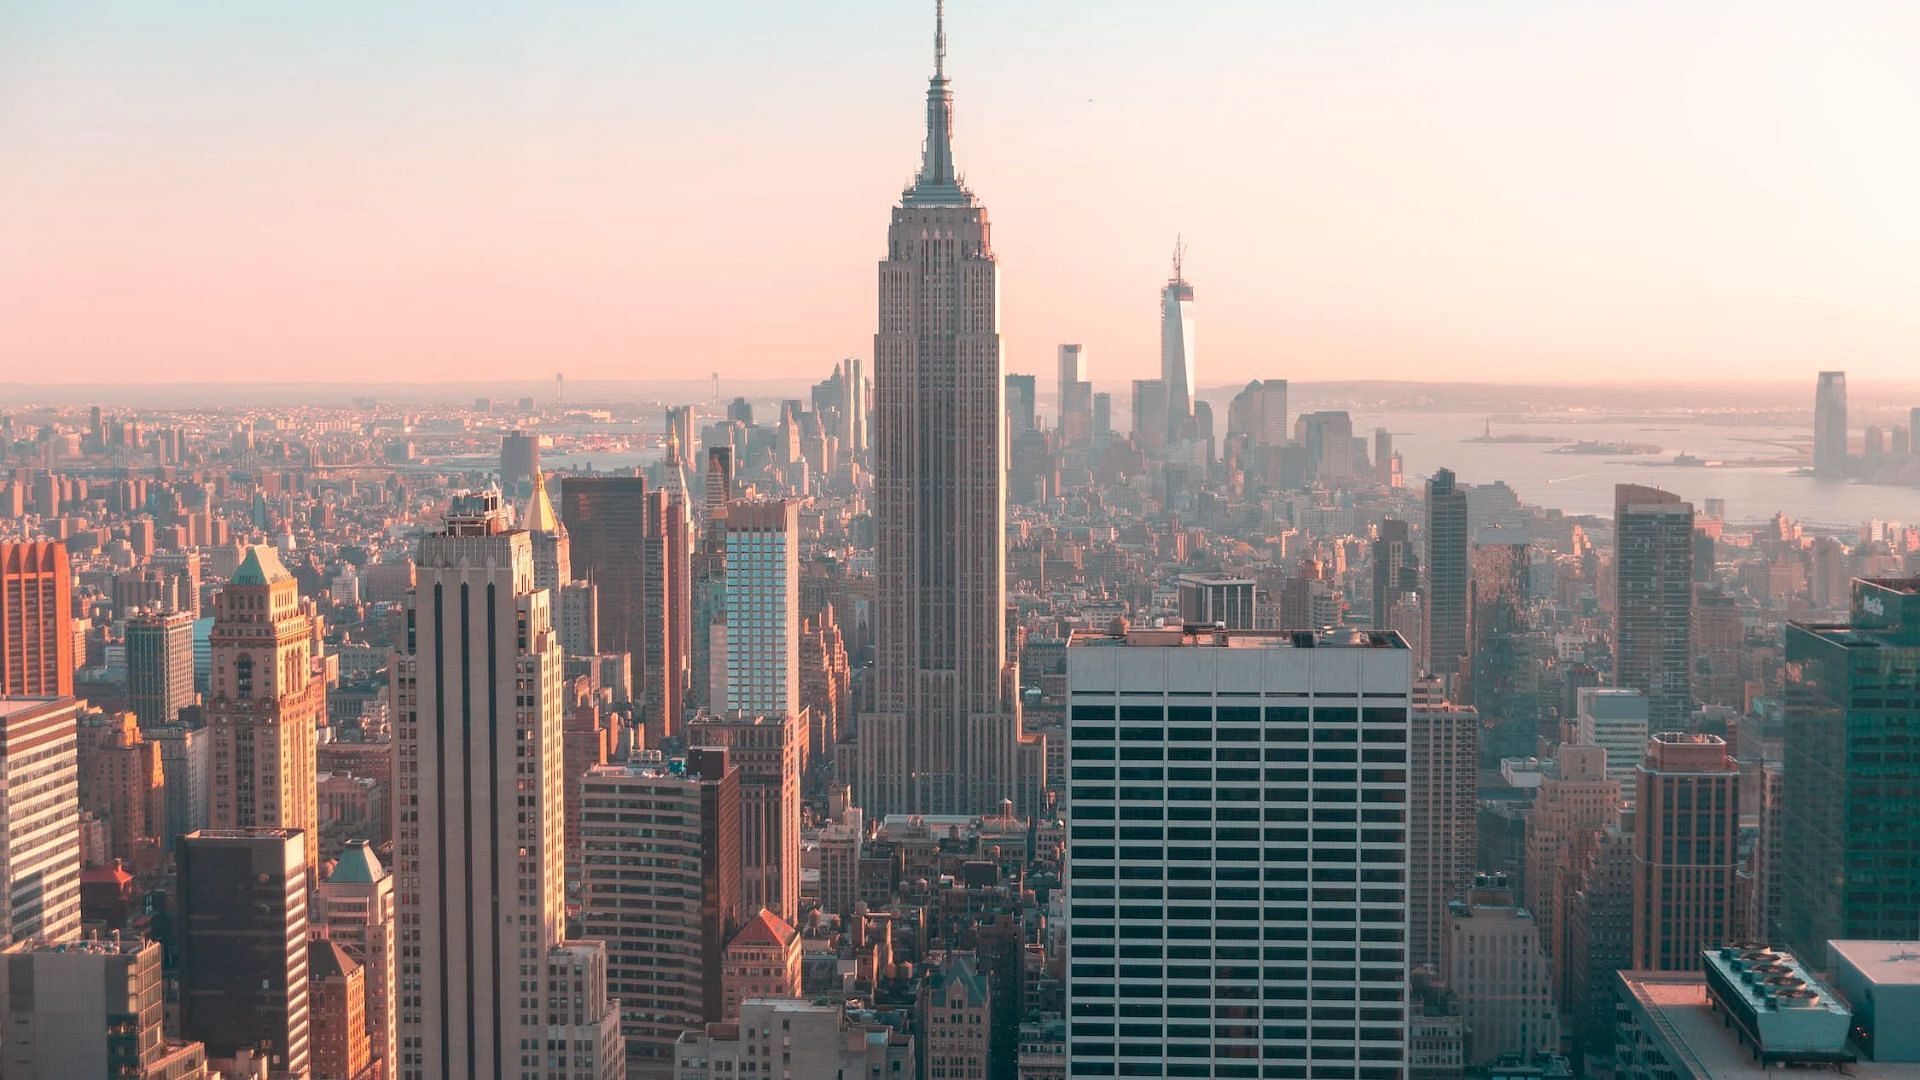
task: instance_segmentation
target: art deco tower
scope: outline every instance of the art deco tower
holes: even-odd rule
[[[270,547],[252,546],[225,588],[216,595],[211,645],[213,665],[207,716],[213,735],[214,775],[211,816],[214,829],[274,828],[305,831],[308,840],[302,848],[310,879],[315,878],[319,857],[317,789],[317,741],[326,706],[324,681],[314,676],[311,660],[312,619],[300,606],[299,585]]]
[[[494,493],[456,496],[444,530],[419,541],[417,584],[407,604],[404,645],[392,666],[397,787],[395,864],[398,930],[399,1070],[402,1080],[515,1075],[610,1080],[621,1075],[617,1012],[604,993],[604,945],[564,939],[562,654],[546,591],[536,586],[532,546],[526,532],[510,531]]]
[[[1004,602],[1005,434],[996,273],[986,210],[958,179],[952,153],[953,98],[945,72],[944,19],[937,15],[935,70],[927,94],[927,133],[921,170],[892,213],[887,256],[879,265],[879,324],[875,339],[874,439],[877,542],[875,711],[861,721],[858,777],[859,802],[872,813],[989,811],[1018,794],[1017,764],[1020,724],[1015,695],[1016,673],[1006,659]]]

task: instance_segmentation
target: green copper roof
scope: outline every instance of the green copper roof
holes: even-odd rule
[[[246,555],[230,580],[233,585],[263,585],[291,579],[291,575],[282,564],[273,548],[263,545],[250,545]]]
[[[373,884],[387,876],[384,867],[367,842],[363,840],[349,841],[327,880],[328,884]]]

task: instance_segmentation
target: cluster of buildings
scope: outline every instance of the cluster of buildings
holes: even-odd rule
[[[1049,418],[1035,376],[1004,373],[989,215],[958,174],[941,26],[920,172],[891,212],[872,364],[849,358],[801,399],[670,404],[535,402],[109,414],[36,408],[0,421],[0,1076],[31,1078],[840,1077],[995,1080],[1138,1076],[1398,1080],[1520,1076],[1715,1077],[1817,1065],[1869,1076],[1920,1076],[1910,1017],[1920,997],[1920,822],[1909,812],[1920,767],[1920,528],[1872,521],[1854,531],[1730,516],[1658,488],[1620,484],[1611,516],[1564,515],[1442,469],[1410,484],[1389,432],[1360,433],[1344,410],[1292,411],[1286,379],[1263,379],[1212,402],[1197,381],[1195,292],[1179,252],[1161,293],[1160,378],[1133,383],[1125,432],[1081,345],[1060,345]],[[1821,377],[1814,472],[1897,476],[1905,435],[1848,443],[1843,379]]]

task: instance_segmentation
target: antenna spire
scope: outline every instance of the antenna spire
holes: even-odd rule
[[[1171,281],[1183,281],[1183,263],[1186,246],[1181,235],[1177,234],[1173,255]]]
[[[947,40],[944,28],[944,0],[936,0],[935,74],[935,79],[944,79],[944,65],[947,49]]]

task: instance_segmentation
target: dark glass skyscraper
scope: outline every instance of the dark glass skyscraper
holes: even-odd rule
[[[1437,470],[1427,484],[1425,541],[1428,590],[1427,625],[1423,640],[1426,651],[1425,669],[1449,682],[1458,672],[1460,658],[1467,654],[1468,640],[1469,523],[1466,494],[1456,483],[1454,472],[1445,468]]]
[[[1920,580],[1855,580],[1848,624],[1789,623],[1786,633],[1786,703],[1783,750],[1782,840],[1776,864],[1782,895],[1780,937],[1800,955],[1821,955],[1830,938],[1909,940],[1920,923],[1920,816],[1916,809],[1915,773],[1920,772]]]
[[[182,1029],[188,1038],[203,1041],[211,1058],[228,1058],[246,1047],[262,1050],[276,1074],[305,1075],[310,1060],[311,1036],[308,997],[308,898],[306,833],[293,829],[249,828],[192,832],[180,839],[178,849],[180,929],[178,935]]]
[[[1684,730],[1692,709],[1690,670],[1694,507],[1671,493],[1650,487],[1622,484],[1615,488],[1615,560],[1616,598],[1614,618],[1615,685],[1641,691],[1648,700],[1649,731]]]

